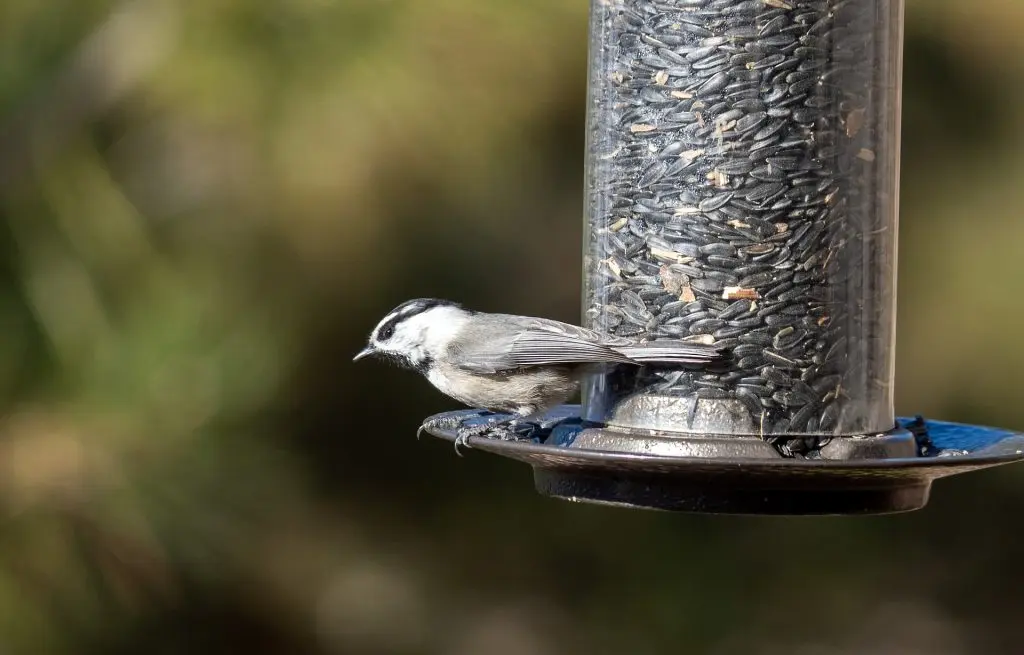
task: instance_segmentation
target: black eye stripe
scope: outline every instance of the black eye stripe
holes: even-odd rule
[[[393,335],[398,322],[405,319],[405,317],[401,315],[394,315],[389,318],[383,323],[379,327],[376,334],[376,338],[382,340],[387,340]]]

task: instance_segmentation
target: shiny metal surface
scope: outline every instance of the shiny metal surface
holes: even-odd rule
[[[758,426],[751,422],[748,410],[739,401],[724,399],[698,399],[694,397],[679,397],[649,393],[628,396],[617,402],[613,407],[600,409],[605,413],[608,427],[619,429],[640,429],[657,430],[669,435],[677,431],[700,433],[715,432],[732,435],[749,435],[758,433]],[[595,421],[598,410],[592,409],[593,417]]]

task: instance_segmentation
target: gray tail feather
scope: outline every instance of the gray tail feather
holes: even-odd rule
[[[639,363],[694,364],[703,364],[710,363],[724,359],[726,355],[725,351],[717,346],[673,340],[661,340],[642,344],[615,347],[616,350],[630,359]]]

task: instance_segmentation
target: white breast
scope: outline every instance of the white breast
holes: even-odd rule
[[[462,402],[466,402],[459,397],[463,394],[457,393],[455,381],[443,372],[445,367],[435,366],[428,371],[426,376],[430,382],[441,392]]]
[[[557,368],[539,367],[535,369],[519,371],[509,375],[479,375],[441,364],[436,364],[427,373],[426,377],[441,392],[468,406],[482,408],[497,412],[512,412],[526,415],[564,401],[577,389],[578,380],[569,371]]]

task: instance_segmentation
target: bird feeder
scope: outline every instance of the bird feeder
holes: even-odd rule
[[[932,479],[1023,458],[1024,438],[1007,431],[895,417],[893,397],[903,17],[903,0],[592,0],[590,14],[582,325],[601,332],[641,340],[676,340],[719,345],[731,356],[713,367],[607,367],[585,380],[581,405],[558,408],[547,424],[523,441],[503,441],[485,435],[470,439],[471,446],[528,462],[542,493],[577,500],[676,510],[757,513],[857,513],[911,510],[926,504]],[[473,421],[473,411],[445,416]],[[454,433],[434,428],[435,435],[454,439]]]

